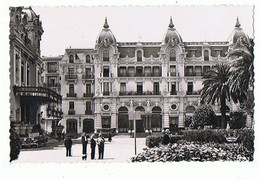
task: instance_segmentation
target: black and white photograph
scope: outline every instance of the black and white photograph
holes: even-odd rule
[[[9,54],[7,58],[9,74],[7,95],[10,105],[4,105],[10,119],[1,119],[8,124],[9,166],[20,167],[27,164],[44,164],[49,163],[73,165],[75,171],[80,164],[86,167],[106,167],[103,171],[108,171],[108,167],[118,163],[125,165],[134,166],[164,166],[175,167],[184,162],[186,166],[198,164],[219,163],[216,167],[230,163],[240,166],[246,163],[253,164],[256,160],[256,112],[256,90],[255,43],[255,5],[245,5],[147,6],[61,6],[9,5],[8,10],[8,28]],[[202,180],[209,176],[202,176]]]

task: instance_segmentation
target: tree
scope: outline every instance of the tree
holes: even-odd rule
[[[195,110],[192,120],[193,129],[199,127],[203,129],[205,125],[213,125],[216,118],[216,117],[215,113],[210,105],[203,105],[199,107]]]
[[[214,105],[216,103],[220,103],[221,109],[220,107],[221,115],[221,127],[222,129],[226,128],[226,111],[227,109],[226,100],[230,101],[230,90],[228,82],[231,73],[229,65],[224,64],[218,64],[214,66],[211,70],[207,71],[203,77],[204,81],[203,83],[203,87],[201,90],[201,103],[209,103]]]
[[[10,162],[17,159],[20,153],[20,138],[19,136],[15,131],[13,123],[11,123],[11,127],[9,131],[10,133]]]

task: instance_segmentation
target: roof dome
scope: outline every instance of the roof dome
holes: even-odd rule
[[[32,20],[37,19],[37,15],[36,14],[32,9],[30,5],[28,8],[25,8],[21,11],[26,14],[27,18],[27,21],[34,21]]]
[[[231,45],[236,43],[238,40],[239,39],[244,41],[249,44],[250,44],[250,41],[248,35],[246,35],[243,31],[241,27],[241,23],[240,25],[239,20],[237,17],[237,19],[234,30],[232,31],[231,35],[230,35],[228,40]]]
[[[109,28],[109,26],[107,22],[107,18],[105,18],[105,22],[103,28],[96,41],[96,44],[104,44],[106,46],[110,44],[116,44],[116,40],[115,37],[112,32]]]
[[[179,34],[174,27],[174,25],[172,21],[172,17],[171,16],[169,26],[167,27],[169,27],[163,39],[163,43],[165,44],[169,43],[178,44],[183,43],[181,36]]]

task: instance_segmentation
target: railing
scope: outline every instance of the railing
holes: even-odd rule
[[[68,115],[75,115],[75,110],[73,109],[69,109],[68,111]]]
[[[103,92],[103,95],[109,95],[111,93],[107,92]]]
[[[191,73],[185,72],[185,76],[203,76],[203,73],[201,72],[196,72],[198,73],[195,72]]]
[[[199,95],[201,94],[197,91],[186,91],[186,95]]]
[[[122,96],[127,95],[125,96],[130,95],[161,95],[161,92],[159,91],[145,91],[141,92],[133,91],[119,91],[119,95]]]
[[[67,93],[67,97],[77,97],[77,93]]]
[[[93,97],[94,94],[92,93],[83,93],[83,97]]]
[[[90,74],[83,74],[82,77],[82,79],[94,79],[94,75]]]
[[[89,111],[85,110],[85,115],[93,115],[94,114],[93,111]]]
[[[48,83],[43,85],[45,86],[43,87],[61,87],[61,84],[59,83]]]
[[[171,90],[170,95],[177,95],[177,91],[172,91]]]
[[[77,80],[78,76],[75,74],[67,74],[66,76],[65,74],[65,79],[68,80]]]
[[[25,96],[42,97],[47,98],[53,101],[58,102],[58,101],[61,102],[62,100],[62,96],[58,94],[58,93],[53,90],[49,88],[43,87],[22,87],[14,86],[13,89],[15,95],[21,96]]]
[[[160,77],[163,75],[160,73],[118,73],[118,77]]]

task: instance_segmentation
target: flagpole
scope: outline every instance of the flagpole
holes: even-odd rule
[[[134,110],[134,137],[135,151],[135,156],[137,154],[136,141],[136,113]]]

